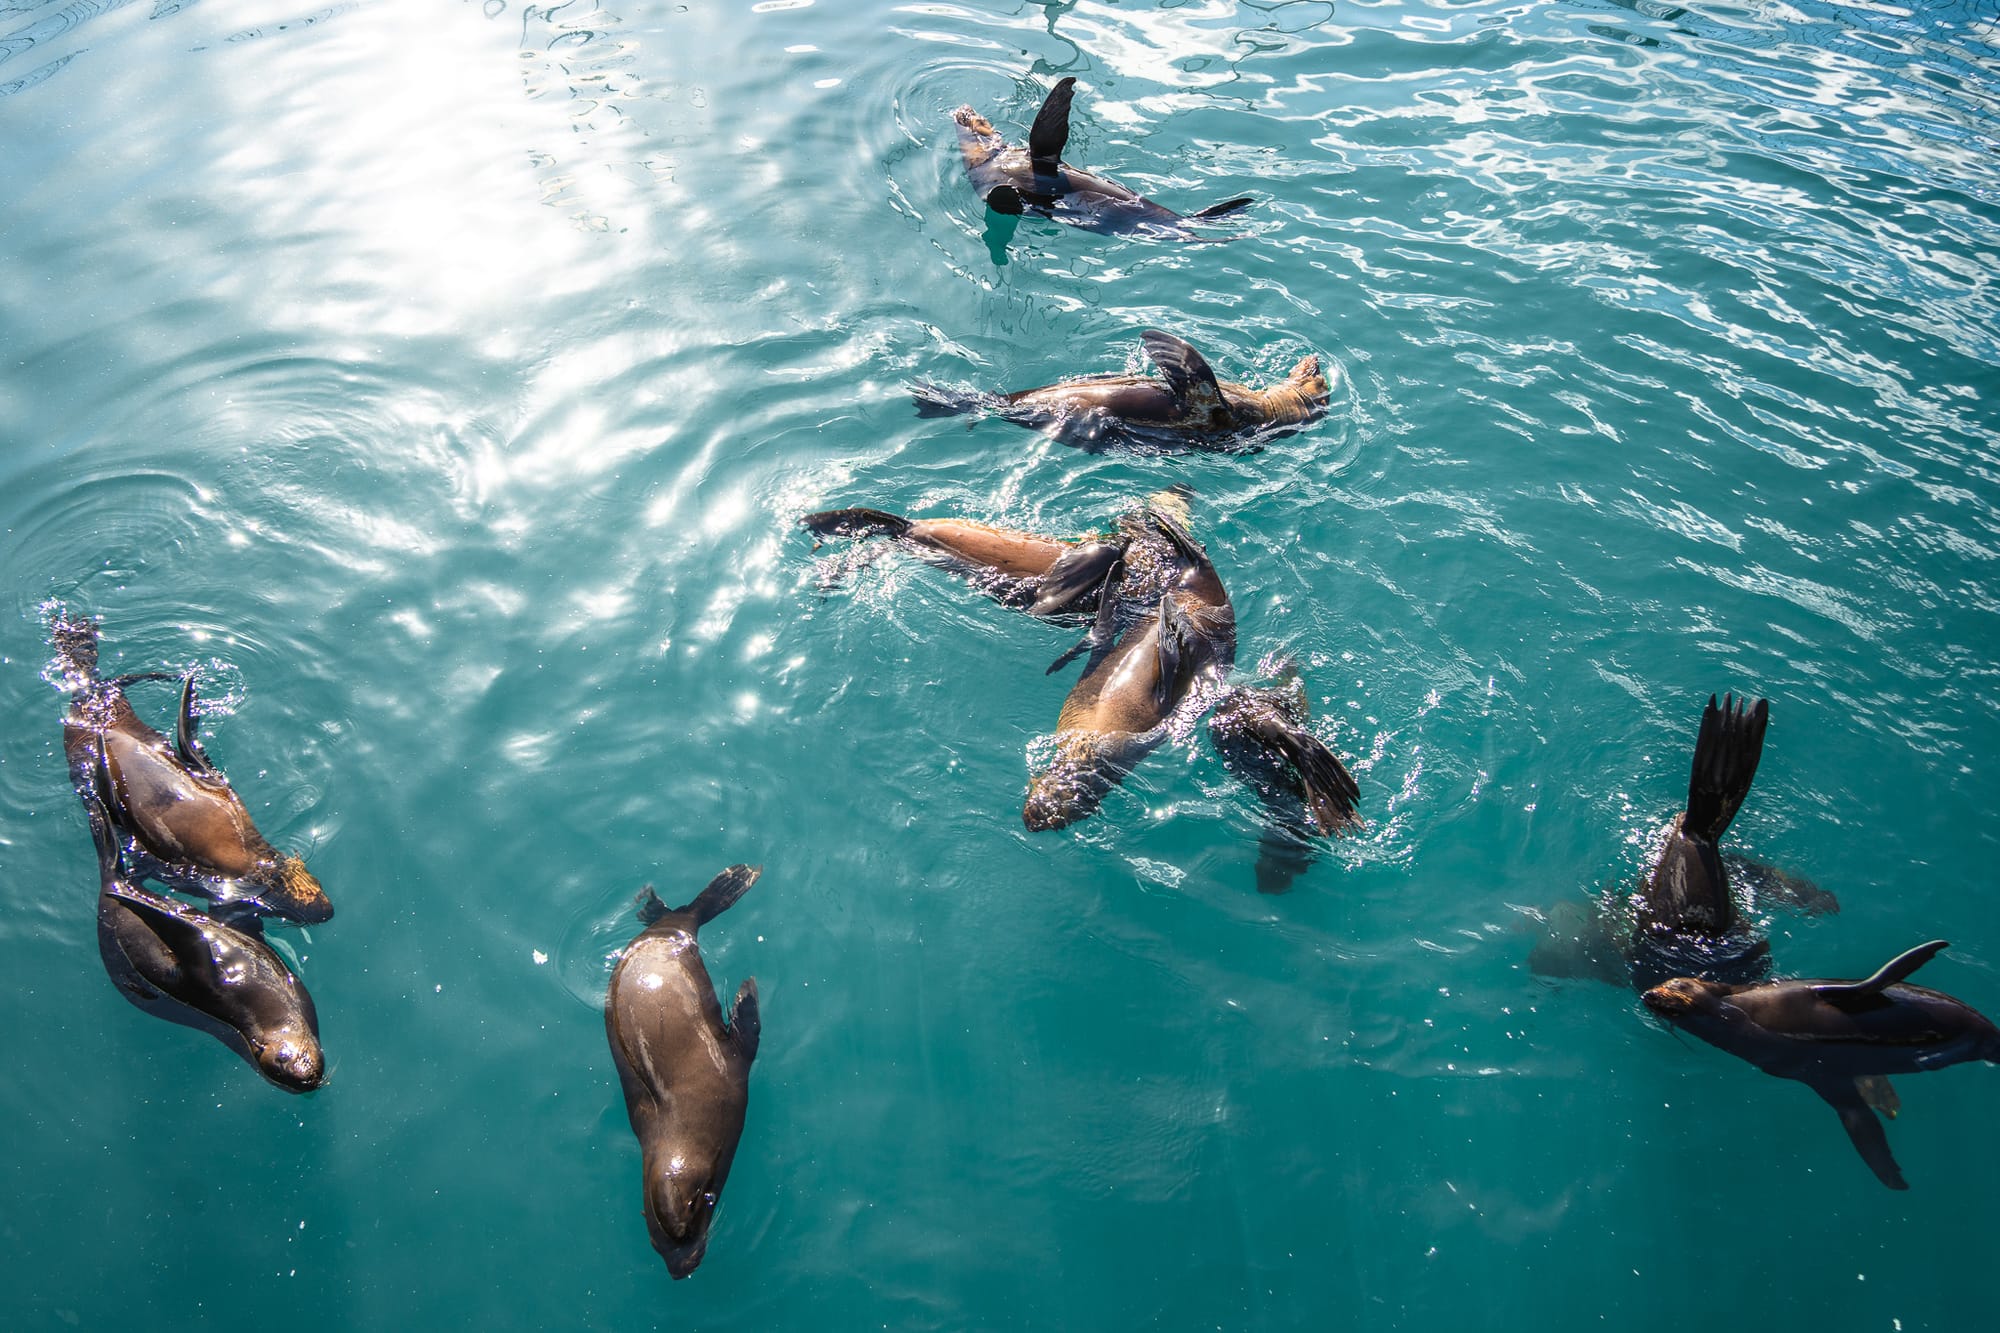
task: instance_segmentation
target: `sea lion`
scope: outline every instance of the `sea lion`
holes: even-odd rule
[[[1863,981],[1800,980],[1734,985],[1687,977],[1672,978],[1645,992],[1643,1001],[1654,1014],[1772,1075],[1806,1083],[1836,1110],[1857,1151],[1886,1187],[1900,1190],[1908,1187],[1890,1151],[1883,1126],[1869,1108],[1881,1105],[1886,1076],[1931,1071],[1969,1060],[2000,1062],[2000,1030],[1982,1014],[1947,994],[1901,983],[1948,944],[1935,940],[1899,955]],[[1872,1094],[1857,1084],[1873,1078],[1881,1086]]]
[[[1117,446],[1149,453],[1208,452],[1255,452],[1265,442],[1294,432],[1325,414],[1330,390],[1317,355],[1303,356],[1285,380],[1265,389],[1220,380],[1202,354],[1184,340],[1156,329],[1141,334],[1141,344],[1159,376],[1120,373],[1087,376],[1011,393],[997,393],[920,383],[911,390],[920,416],[929,417],[987,411],[1016,424],[1046,431],[1058,441],[1091,450]]]
[[[1266,824],[1256,871],[1259,892],[1280,894],[1312,862],[1314,841],[1329,838],[1360,822],[1356,809],[1360,789],[1349,769],[1308,729],[1309,705],[1295,666],[1287,661],[1278,669],[1279,683],[1266,686],[1239,686],[1228,689],[1208,720],[1209,737],[1226,767],[1257,794],[1265,807]]]
[[[691,1275],[704,1256],[714,1211],[738,1146],[747,1108],[747,1080],[759,1045],[760,1023],[755,979],[746,979],[737,993],[726,1024],[697,945],[697,930],[736,902],[758,879],[762,868],[736,864],[721,873],[689,905],[668,911],[649,887],[642,894],[639,914],[646,927],[624,951],[610,982],[604,1021],[633,1129],[641,1145],[644,1210],[651,1240],[675,1280]]]
[[[73,693],[64,722],[64,748],[79,794],[95,793],[121,836],[130,840],[135,877],[152,876],[172,888],[206,897],[235,914],[271,915],[307,925],[325,922],[334,910],[323,889],[299,857],[277,851],[256,828],[244,804],[222,772],[208,760],[195,734],[195,678],[184,676],[173,743],[139,719],[125,695],[125,685],[140,679],[172,679],[158,672],[104,679],[96,674],[98,627],[88,620],[59,616],[52,627],[58,669]],[[110,774],[100,787],[99,773]]]
[[[1185,240],[1208,240],[1188,225],[1192,221],[1209,221],[1238,211],[1254,201],[1249,197],[1234,198],[1183,216],[1113,181],[1060,161],[1067,142],[1075,78],[1066,76],[1055,85],[1037,114],[1026,148],[1010,147],[987,119],[965,104],[952,113],[966,170],[982,200],[997,213],[1018,216],[1029,212],[1087,230]]]
[[[1000,603],[1043,619],[1092,615],[1108,573],[1124,552],[1125,541],[1092,537],[1060,539],[958,519],[910,519],[875,509],[855,508],[809,513],[800,522],[816,535],[861,538],[884,534],[923,555],[933,563],[969,579]]]
[[[1234,662],[1235,630],[1233,607],[1212,563],[1169,505],[1156,503],[1148,512],[1148,531],[1134,534],[1102,597],[1092,630],[1056,666],[1082,651],[1090,652],[1086,667],[1065,701],[1058,720],[1052,760],[1031,779],[1023,811],[1024,824],[1031,832],[1062,828],[1093,813],[1111,787],[1121,781],[1135,763],[1167,738],[1170,722],[1200,681],[1219,685]]]
[[[120,839],[109,816],[93,793],[84,798],[99,859],[98,936],[102,964],[121,994],[146,1013],[213,1035],[247,1061],[271,1084],[290,1093],[310,1092],[322,1085],[325,1069],[315,1007],[309,992],[263,937],[254,916],[238,926],[211,918],[184,904],[142,888],[127,877],[121,860]]]

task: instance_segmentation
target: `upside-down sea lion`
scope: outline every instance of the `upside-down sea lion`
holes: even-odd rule
[[[93,793],[85,800],[99,859],[98,938],[103,966],[122,995],[146,1013],[214,1035],[247,1061],[273,1086],[299,1094],[321,1086],[325,1070],[315,1007],[308,991],[262,936],[254,916],[240,926],[213,919],[184,904],[142,888],[127,877],[121,864],[120,836]]]
[[[1283,892],[1312,859],[1313,840],[1332,837],[1360,821],[1355,811],[1360,791],[1352,774],[1335,754],[1308,729],[1309,707],[1297,669],[1287,662],[1276,685],[1229,688],[1208,720],[1209,738],[1231,772],[1258,794],[1265,807],[1267,822],[1256,871],[1258,889],[1266,894]]]
[[[1090,231],[1146,235],[1183,240],[1205,240],[1188,223],[1211,220],[1236,212],[1254,201],[1249,197],[1232,198],[1189,215],[1179,214],[1111,180],[1063,163],[1060,158],[1069,138],[1069,119],[1075,79],[1067,76],[1057,83],[1038,112],[1026,148],[1010,147],[989,121],[967,105],[952,113],[965,168],[983,202],[997,212],[1016,216],[1030,212]]]
[[[642,1147],[643,1206],[652,1243],[676,1280],[691,1275],[704,1256],[714,1211],[737,1149],[746,1114],[748,1076],[759,1045],[760,1023],[755,979],[743,981],[726,1022],[697,945],[698,929],[737,901],[758,879],[762,868],[736,864],[719,875],[688,905],[669,911],[649,887],[642,896],[640,914],[647,928],[625,949],[609,985],[605,1021],[632,1128]]]
[[[139,719],[125,695],[125,684],[161,673],[111,678],[96,675],[98,626],[86,619],[58,617],[51,630],[60,669],[73,694],[64,722],[64,749],[80,794],[94,791],[121,836],[130,839],[135,873],[208,898],[235,913],[269,914],[308,925],[328,921],[334,910],[323,889],[299,857],[276,850],[256,828],[242,800],[200,747],[194,723],[195,687],[192,673],[184,678],[175,738],[172,742]]]
[[[1084,672],[1068,695],[1059,716],[1051,762],[1031,779],[1022,815],[1031,831],[1062,828],[1091,814],[1138,760],[1167,739],[1169,723],[1199,682],[1220,683],[1234,662],[1236,621],[1228,595],[1205,551],[1186,531],[1179,513],[1156,497],[1144,531],[1134,533],[1100,603],[1095,624],[1078,648],[1090,651]],[[1128,590],[1147,588],[1146,596],[1131,596]]]
[[[919,414],[928,417],[986,411],[1019,425],[1045,430],[1061,442],[1089,449],[1117,446],[1158,453],[1194,451],[1247,452],[1316,420],[1326,412],[1330,391],[1317,354],[1302,357],[1285,380],[1264,389],[1220,380],[1202,354],[1184,340],[1156,329],[1141,334],[1141,344],[1159,376],[1120,373],[1087,376],[1011,393],[996,393],[923,383],[912,390]]]
[[[934,563],[966,577],[1004,605],[1025,610],[1036,617],[1047,618],[1093,614],[1107,574],[1123,553],[1125,542],[1094,537],[1059,539],[958,519],[911,519],[873,509],[856,508],[807,513],[800,522],[818,536],[866,537],[884,534],[919,552]]]
[[[1884,1128],[1869,1107],[1883,1103],[1861,1083],[1897,1074],[1926,1072],[1969,1060],[2000,1062],[2000,1030],[1986,1017],[1950,995],[1901,983],[1947,945],[1935,940],[1898,956],[1864,981],[1800,980],[1733,985],[1686,977],[1670,979],[1644,993],[1644,1003],[1658,1016],[1772,1075],[1806,1083],[1835,1109],[1858,1152],[1886,1187],[1900,1190],[1908,1187],[1889,1149]]]

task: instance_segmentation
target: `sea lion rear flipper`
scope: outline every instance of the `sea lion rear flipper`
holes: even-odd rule
[[[1030,131],[1028,143],[1030,157],[1035,170],[1039,175],[1053,175],[1059,170],[1061,157],[1069,136],[1069,121],[1075,78],[1066,76],[1057,82],[1040,109]]]
[[[1836,1111],[1856,1150],[1885,1186],[1895,1190],[1905,1190],[1909,1188],[1892,1154],[1881,1122],[1866,1103],[1851,1080],[1810,1084]]]
[[[931,419],[948,416],[964,415],[986,410],[1003,402],[998,396],[987,391],[950,386],[928,381],[919,381],[911,386],[911,394],[919,418]]]
[[[761,877],[762,867],[739,864],[726,868],[691,902],[677,911],[694,916],[696,927],[706,924],[734,904]]]
[[[1105,575],[1099,589],[1097,610],[1091,626],[1081,638],[1047,668],[1044,675],[1053,674],[1087,650],[1093,652],[1112,641],[1115,631],[1117,596],[1116,591],[1124,576],[1124,561],[1121,557],[1115,561]]]
[[[1208,220],[1228,215],[1255,203],[1254,197],[1245,196],[1224,201],[1207,207],[1187,216],[1191,219]]]
[[[1843,984],[1821,984],[1812,988],[1819,997],[1840,1008],[1854,1006],[1871,1007],[1882,989],[1902,981],[1949,945],[1945,940],[1935,940],[1909,950],[1886,963],[1876,973],[1861,981]]]
[[[1719,709],[1712,694],[1701,721],[1692,764],[1688,797],[1682,826],[1684,833],[1714,842],[1721,838],[1749,791],[1757,769],[1768,718],[1768,700],[1759,699],[1747,709],[1728,695]]]
[[[185,677],[179,706],[175,736],[176,751],[183,766],[195,773],[215,776],[215,770],[200,746],[195,721],[195,708],[196,690],[194,673],[190,672]]]
[[[1039,580],[1036,599],[1029,609],[1030,614],[1040,618],[1082,610],[1090,595],[1103,591],[1110,570],[1123,558],[1123,543],[1090,542],[1068,549]]]
[[[1141,334],[1142,347],[1172,389],[1184,409],[1191,414],[1205,417],[1225,426],[1232,415],[1214,372],[1201,353],[1182,339],[1158,330],[1148,330]]]
[[[746,1067],[754,1060],[760,1042],[761,1026],[758,992],[755,980],[753,976],[742,983],[731,1006],[728,1019],[731,1043]]]
[[[1854,1080],[1857,1092],[1864,1102],[1881,1115],[1892,1120],[1898,1117],[1901,1099],[1886,1075],[1868,1075],[1858,1077]]]

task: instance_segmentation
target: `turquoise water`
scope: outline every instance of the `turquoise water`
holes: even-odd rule
[[[1954,943],[1920,980],[2000,1011],[2000,909],[1994,895],[2000,520],[2000,37],[1990,5],[1614,2],[1014,4],[43,3],[0,10],[0,552],[10,613],[0,617],[0,946],[11,973],[0,1041],[0,1325],[15,1327],[1197,1328],[1963,1330],[1989,1322],[1996,1074],[1982,1065],[1906,1080],[1891,1140],[1913,1190],[1883,1191],[1814,1096],[1654,1026],[1627,991],[1536,980],[1524,965],[1540,914],[1637,873],[1651,832],[1678,807],[1701,701],[1726,688],[1769,695],[1773,725],[1735,844],[1837,892],[1839,916],[1768,919],[1781,970],[1854,976],[1927,937]],[[1280,650],[1302,663],[1320,731],[1354,766],[1368,823],[1278,898],[1255,892],[1257,805],[1203,745],[1161,750],[1075,831],[1030,836],[1018,817],[1030,744],[1051,730],[1069,678],[1041,674],[1072,634],[1005,611],[905,556],[851,570],[796,529],[801,511],[851,503],[1076,533],[1171,480],[1193,486],[1195,521],[1236,601],[1244,666]],[[113,669],[202,668],[209,744],[275,842],[305,851],[339,909],[324,927],[281,931],[317,1001],[332,1079],[305,1100],[277,1094],[217,1043],[131,1009],[96,957],[91,842],[66,781],[39,609],[52,597],[103,618]],[[765,1024],[744,1138],[702,1270],[670,1284],[639,1216],[638,1165],[597,1008],[641,882],[680,902],[737,859],[766,875],[702,940],[724,994],[755,973]],[[1084,455],[998,422],[918,421],[904,390],[917,377],[1013,388],[1127,365],[1150,325],[1189,336],[1228,378],[1270,378],[1313,349],[1339,374],[1329,419],[1252,457]],[[1246,192],[1260,200],[1221,247],[1127,241],[1025,220],[999,253],[955,160],[949,110],[970,101],[1017,137],[1061,74],[1080,79],[1070,155],[1185,209]]]

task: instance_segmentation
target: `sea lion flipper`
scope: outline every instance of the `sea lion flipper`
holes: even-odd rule
[[[1857,1152],[1886,1187],[1896,1190],[1905,1190],[1909,1188],[1891,1152],[1882,1123],[1866,1103],[1852,1081],[1811,1084],[1814,1090],[1836,1110]]]
[[[1245,196],[1230,199],[1207,207],[1187,216],[1191,219],[1208,220],[1228,215],[1255,203],[1254,197]]]
[[[1116,590],[1124,575],[1125,568],[1122,552],[1107,571],[1099,588],[1097,609],[1091,625],[1084,635],[1047,668],[1044,675],[1053,674],[1085,651],[1095,651],[1112,640],[1115,634],[1117,594]]]
[[[130,828],[131,819],[109,767],[106,738],[100,733],[96,738],[91,780],[99,806],[119,829]]]
[[[1079,610],[1088,603],[1090,595],[1101,592],[1107,581],[1108,572],[1123,558],[1124,545],[1111,542],[1089,542],[1068,549],[1039,580],[1036,599],[1029,609],[1031,615],[1045,617]]]
[[[694,916],[696,927],[706,924],[734,904],[761,877],[762,867],[739,864],[730,867],[716,876],[704,890],[691,902],[676,911]]]
[[[1868,1004],[1885,988],[1903,981],[1949,945],[1947,941],[1935,940],[1909,950],[1886,963],[1876,973],[1861,981],[1844,984],[1821,984],[1812,988],[1817,995],[1838,1007],[1845,1008],[1855,1003]]]
[[[911,526],[910,520],[884,511],[862,507],[808,513],[800,518],[801,525],[819,536],[837,535],[844,537],[859,538],[881,534],[896,538],[905,537]]]
[[[1868,1106],[1886,1118],[1893,1120],[1899,1115],[1901,1099],[1886,1075],[1868,1075],[1858,1077],[1854,1080],[1857,1093]]]
[[[754,1060],[759,1046],[761,1027],[758,993],[755,977],[750,977],[742,983],[733,1001],[728,1018],[731,1044],[746,1066]]]
[[[166,946],[176,963],[183,969],[192,961],[205,961],[211,968],[217,965],[214,939],[189,917],[188,911],[172,901],[131,884],[122,884],[105,891],[143,921],[151,932]]]
[[[1024,214],[1026,206],[1024,198],[1013,185],[1002,184],[993,188],[985,197],[984,201],[987,207],[994,212],[1009,216],[1018,217]]]
[[[1194,656],[1189,646],[1197,631],[1173,596],[1166,596],[1159,603],[1157,645],[1157,672],[1154,687],[1154,701],[1157,708],[1164,714],[1182,692],[1183,679]]]
[[[1314,735],[1302,728],[1273,725],[1270,731],[1270,744],[1292,764],[1304,785],[1306,807],[1319,833],[1331,835],[1346,826],[1359,822],[1356,811],[1359,795],[1358,783],[1339,757]]]
[[[1682,827],[1686,834],[1717,842],[1731,823],[1748,792],[1756,774],[1768,719],[1768,701],[1760,698],[1748,707],[1727,695],[1719,709],[1713,694],[1701,720],[1692,763],[1688,796]]]
[[[1184,340],[1159,330],[1148,330],[1141,334],[1142,347],[1165,379],[1185,410],[1191,414],[1209,417],[1224,425],[1231,415],[1215,373],[1200,352]]]
[[[636,898],[638,915],[642,923],[649,926],[667,914],[669,910],[658,896],[652,884],[644,885]]]
[[[176,752],[183,766],[195,773],[214,776],[216,771],[200,746],[195,719],[196,687],[194,674],[190,671],[184,678],[178,712],[175,736]]]
[[[1075,78],[1066,76],[1057,82],[1040,109],[1029,133],[1029,154],[1035,170],[1040,175],[1053,175],[1059,170],[1061,158],[1069,136],[1069,121]]]

